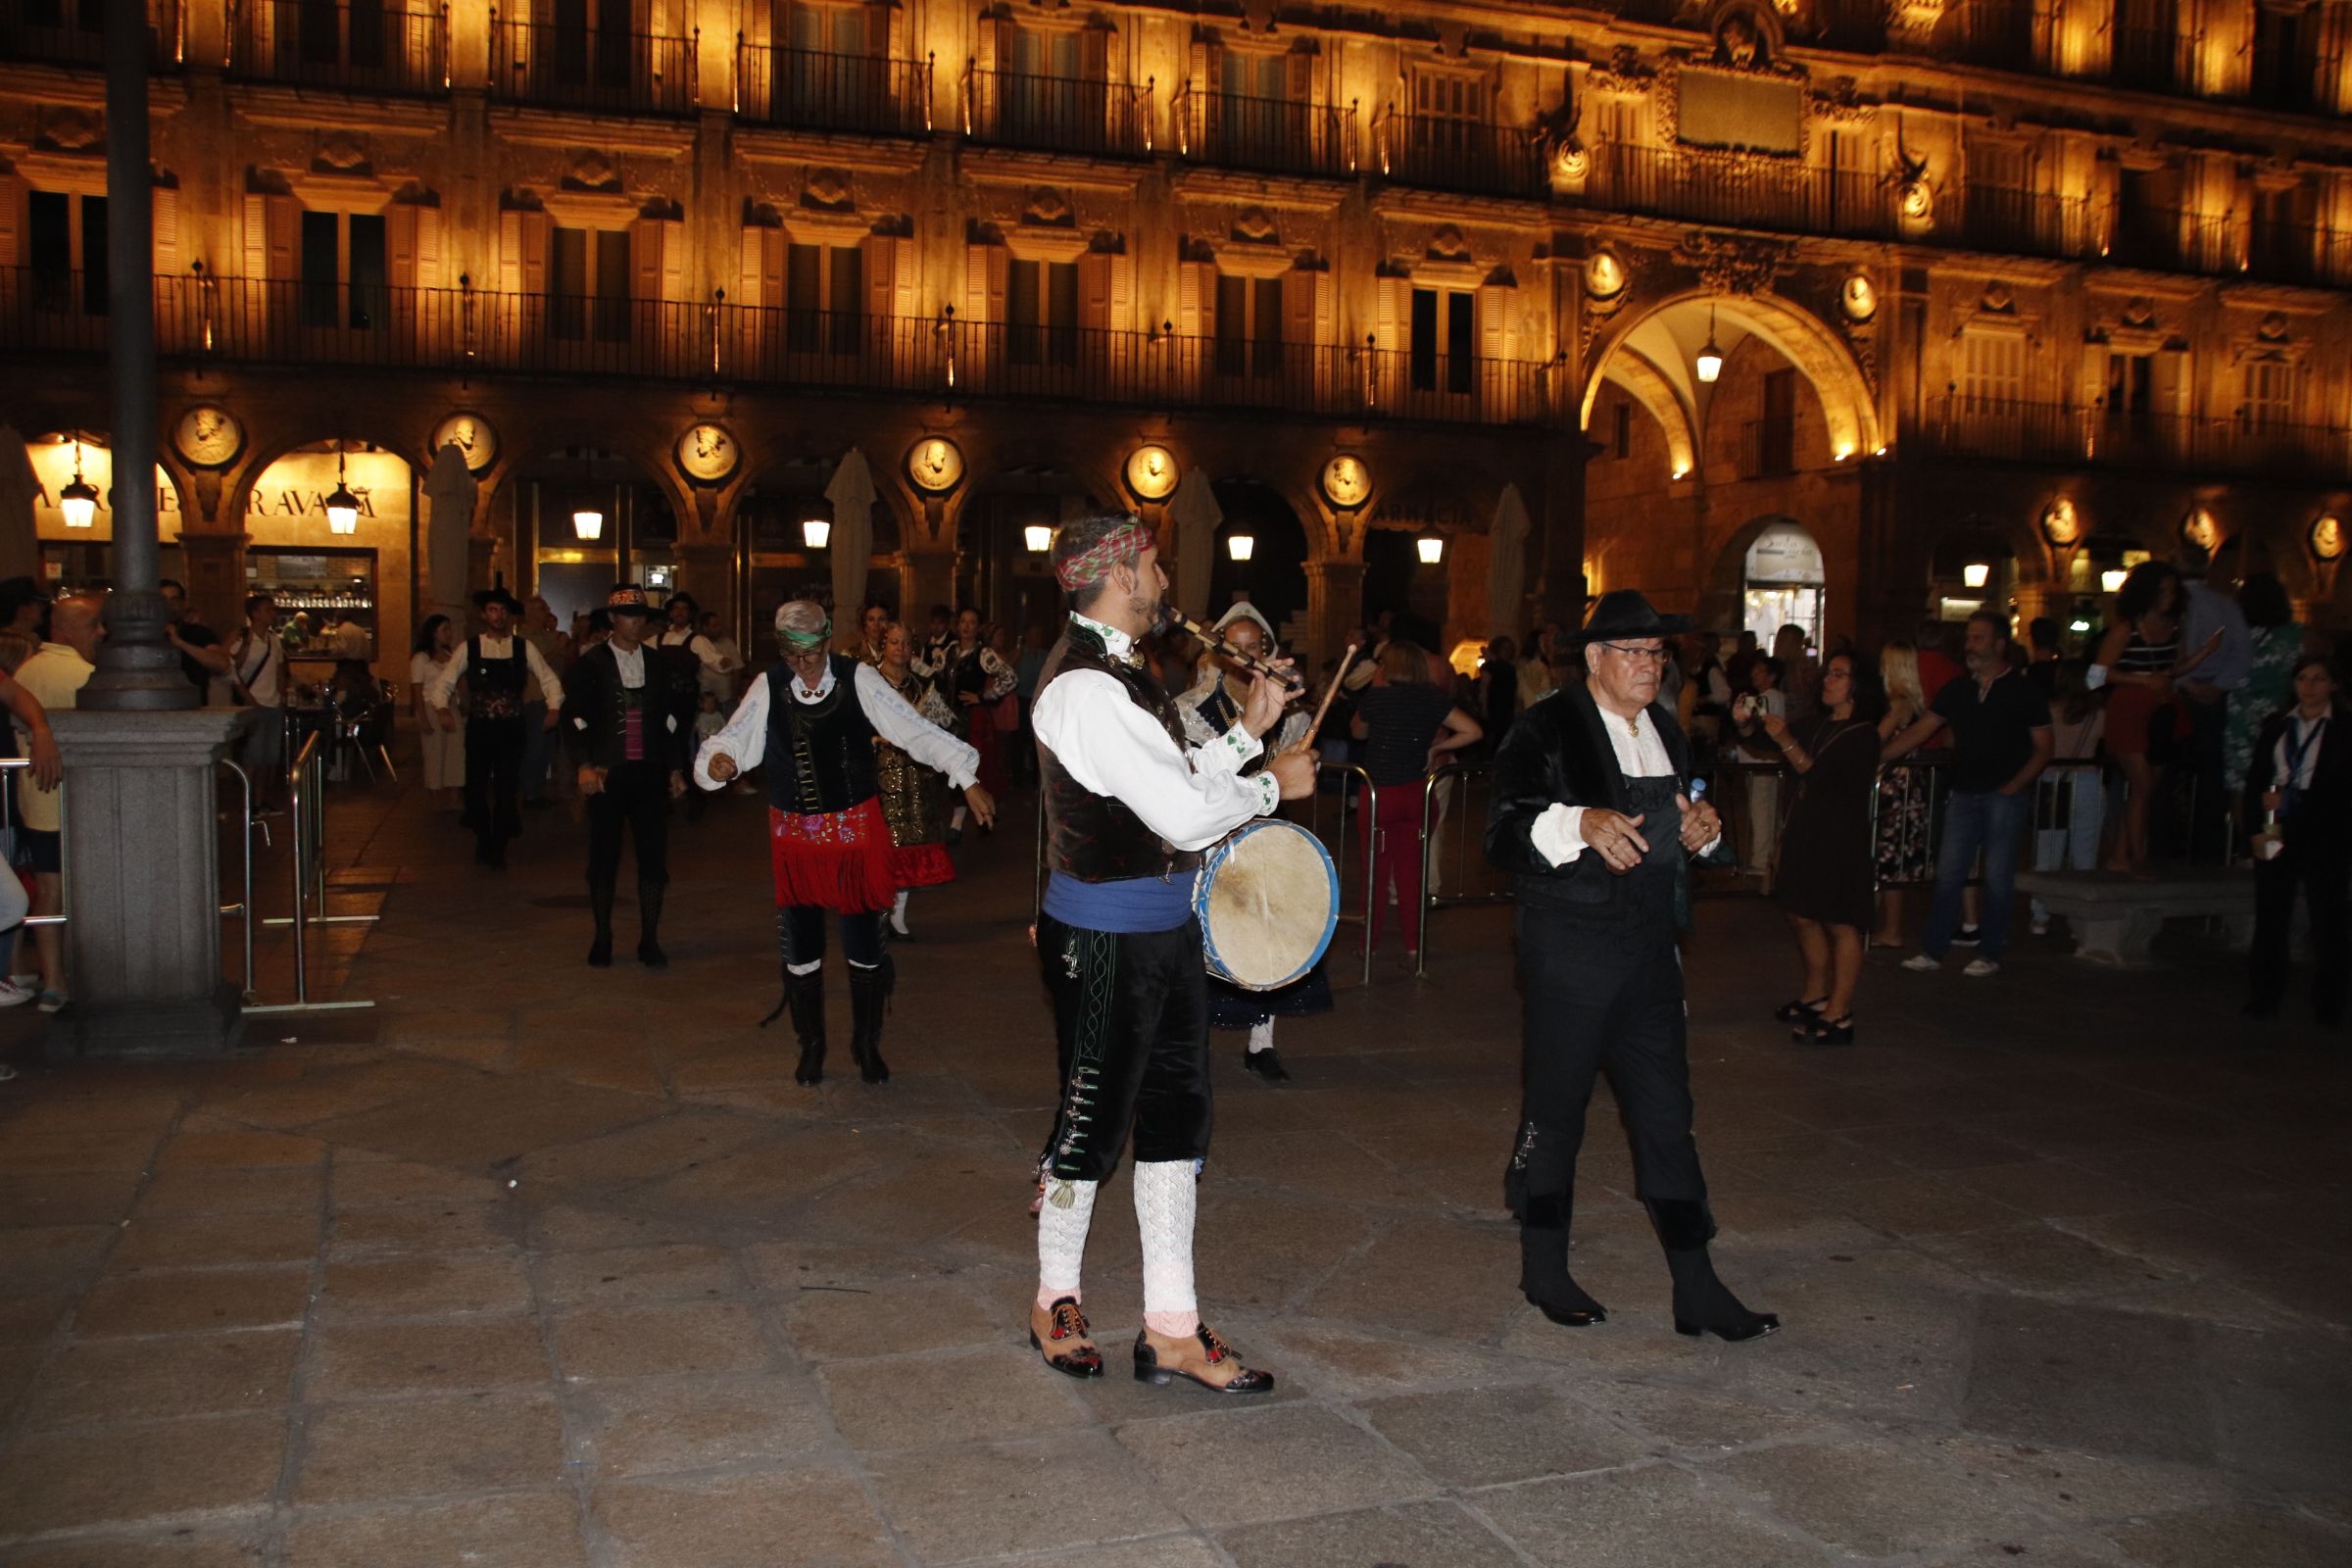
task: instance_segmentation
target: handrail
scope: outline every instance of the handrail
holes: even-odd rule
[[[1339,817],[1335,836],[1340,848],[1334,863],[1345,854],[1349,792],[1344,778],[1350,775],[1360,780],[1364,799],[1361,808],[1364,825],[1364,908],[1360,918],[1363,927],[1362,983],[1368,986],[1372,975],[1374,914],[1378,907],[1377,865],[1378,800],[1379,788],[1361,764],[1321,758],[1317,765],[1319,776],[1326,773],[1344,779],[1339,789]],[[1319,833],[1320,788],[1309,797],[1309,831]],[[1345,920],[1343,887],[1342,911],[1334,911]],[[1406,911],[1398,910],[1400,921]]]
[[[1435,878],[1429,875],[1427,856],[1436,827],[1434,814],[1440,796],[1440,784],[1455,778],[1470,779],[1493,776],[1493,762],[1448,762],[1427,776],[1422,810],[1421,845],[1424,858],[1422,895],[1417,912],[1416,974],[1426,977],[1429,948],[1428,935],[1428,914],[1433,907],[1510,903],[1514,898],[1507,889],[1480,894],[1439,894]],[[1468,824],[1467,799],[1469,791],[1465,788],[1463,821]]]
[[[325,796],[318,753],[322,731],[315,729],[307,734],[288,769],[293,906],[291,916],[270,918],[265,924],[291,926],[295,979],[295,1002],[246,1007],[249,1014],[368,1008],[375,1005],[371,1000],[312,1001],[309,996],[307,931],[313,925],[374,924],[377,914],[328,914],[325,907],[324,828]],[[314,914],[311,906],[315,897],[318,907]]]

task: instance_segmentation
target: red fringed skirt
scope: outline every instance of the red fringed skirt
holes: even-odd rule
[[[842,913],[875,912],[891,908],[899,883],[894,878],[891,836],[878,799],[869,799],[841,812],[814,814],[788,812],[770,806],[772,866],[778,906],[814,906]]]
[[[893,848],[890,853],[891,874],[895,887],[905,889],[943,885],[956,880],[956,872],[944,845],[935,842]]]

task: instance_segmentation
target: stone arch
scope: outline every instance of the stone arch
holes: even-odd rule
[[[1715,318],[1762,339],[1806,377],[1821,404],[1833,454],[1842,461],[1876,454],[1885,444],[1872,390],[1856,360],[1828,323],[1789,300],[1774,294],[1720,294],[1693,288],[1666,298],[1610,325],[1595,342],[1579,411],[1579,429],[1588,428],[1599,388],[1621,351],[1640,353],[1631,343],[1646,327],[1686,312],[1711,312]],[[1659,364],[1656,356],[1642,355],[1652,370],[1673,384],[1682,376]],[[1691,405],[1696,400],[1678,384],[1677,401]]]
[[[1698,446],[1697,423],[1691,412],[1665,374],[1648,358],[1629,345],[1609,358],[1601,376],[1629,396],[1662,427],[1666,435],[1671,472],[1676,478],[1689,474],[1695,466]],[[1589,406],[1584,416],[1590,418]]]

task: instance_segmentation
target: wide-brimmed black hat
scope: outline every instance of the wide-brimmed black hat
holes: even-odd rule
[[[1618,589],[1604,594],[1595,604],[1577,639],[1581,643],[1674,636],[1687,632],[1691,626],[1690,616],[1679,614],[1660,615],[1640,591],[1630,589]]]
[[[503,575],[489,588],[475,592],[470,600],[477,609],[485,609],[494,604],[502,604],[514,614],[520,614],[524,606],[504,586]]]

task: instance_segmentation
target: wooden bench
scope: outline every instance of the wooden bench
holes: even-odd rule
[[[2054,914],[2066,916],[2078,942],[2076,956],[2118,966],[2149,965],[2151,943],[2169,918],[2218,917],[2224,921],[2230,949],[2242,952],[2251,942],[2254,918],[2254,884],[2251,870],[2216,868],[2173,869],[2146,881],[2105,871],[2022,871],[2016,876],[2018,890],[2037,900]]]

